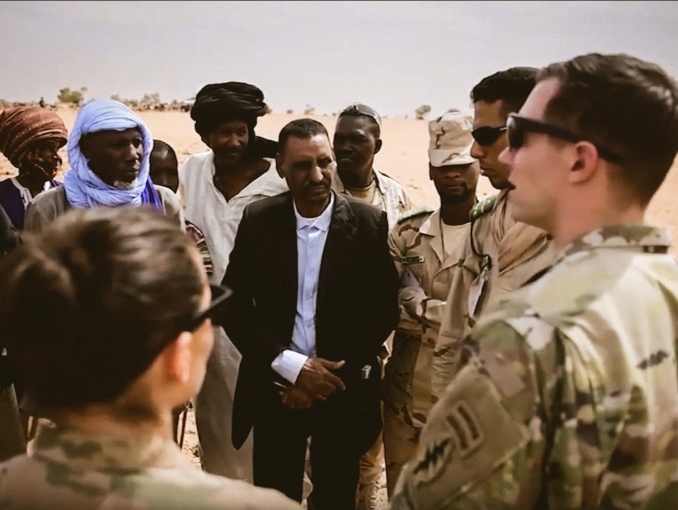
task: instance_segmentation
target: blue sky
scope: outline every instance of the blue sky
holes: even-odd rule
[[[137,97],[157,91],[163,100],[188,99],[205,83],[236,80],[254,83],[262,89],[273,111],[302,110],[309,103],[320,113],[336,112],[352,101],[362,101],[391,116],[410,114],[420,104],[431,104],[434,115],[453,107],[468,109],[470,88],[486,75],[516,65],[541,66],[588,52],[625,52],[661,64],[671,75],[678,76],[678,2],[5,2],[0,4],[0,98],[17,101],[37,100],[42,96],[51,103],[61,87],[88,88],[87,97],[111,96]]]

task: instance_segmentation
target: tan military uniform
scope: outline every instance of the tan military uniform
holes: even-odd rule
[[[386,212],[387,217],[389,224],[389,228],[393,228],[401,214],[411,209],[411,203],[407,194],[402,186],[399,182],[385,174],[378,171],[374,170],[374,177],[376,184],[376,191],[370,203],[382,211]],[[332,175],[332,189],[339,193],[346,194],[350,194],[335,168]]]
[[[482,316],[465,345],[467,362],[431,412],[422,436],[417,457],[404,468],[392,509],[484,508],[617,509],[675,509],[678,499],[678,374],[676,369],[678,328],[678,261],[667,253],[671,241],[668,231],[644,225],[605,227],[577,239],[559,255],[559,261],[543,276],[514,294],[499,310]]]
[[[360,460],[360,474],[358,504],[359,509],[369,509],[378,508],[380,505],[378,493],[385,470],[383,447],[383,442],[380,434],[375,444]],[[394,227],[401,214],[411,209],[411,204],[406,192],[399,182],[383,173],[373,170],[376,187],[376,190],[370,202],[373,206],[386,213],[390,229]],[[341,180],[335,167],[332,174],[332,188],[336,193],[351,194]],[[389,357],[389,339],[384,346],[383,358]]]
[[[433,402],[431,390],[431,366],[442,315],[451,282],[459,271],[464,271],[464,255],[470,224],[447,226],[442,223],[439,209],[419,208],[404,214],[389,235],[389,248],[401,276],[408,268],[419,283],[420,288],[404,286],[400,289],[401,318],[393,342],[393,351],[385,369],[383,384],[384,416],[384,444],[389,494],[392,493],[403,465],[415,455],[420,432],[425,423]]]
[[[137,438],[87,435],[75,431],[59,430],[42,424],[35,440],[29,447],[29,454],[16,457],[0,465],[0,508],[18,510],[166,509],[179,509],[260,509],[299,510],[301,506],[274,490],[255,487],[247,483],[205,473],[194,467],[174,442],[155,436],[142,436]]]
[[[458,365],[461,339],[467,335],[481,314],[495,307],[537,274],[549,267],[555,259],[555,253],[545,231],[514,220],[507,189],[497,195],[487,198],[476,205],[471,212],[471,234],[467,248],[469,253],[465,260],[466,273],[460,274],[460,279],[453,283],[447,300],[448,308],[444,313],[433,365],[433,393],[438,398],[455,375]],[[469,282],[471,273],[476,276]]]

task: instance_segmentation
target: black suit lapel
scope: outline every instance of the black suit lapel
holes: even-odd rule
[[[285,316],[289,318],[290,334],[290,341],[296,313],[298,277],[298,259],[297,248],[296,217],[294,212],[292,196],[289,194],[278,217],[278,221],[274,222],[276,226],[270,237],[274,241],[269,259],[277,276],[275,281],[280,285],[279,289],[270,290],[280,295],[280,306],[285,309]],[[272,281],[270,285],[276,285]]]
[[[322,257],[319,278],[317,303],[316,310],[324,310],[324,306],[330,304],[332,300],[332,285],[340,284],[341,274],[347,254],[347,250],[352,244],[352,240],[357,231],[354,221],[354,214],[347,200],[340,195],[333,192],[335,201],[332,217]]]

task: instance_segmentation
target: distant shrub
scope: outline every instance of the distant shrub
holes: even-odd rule
[[[427,114],[431,112],[431,107],[428,105],[423,105],[419,107],[415,110],[415,112],[416,118],[420,120],[424,119]]]

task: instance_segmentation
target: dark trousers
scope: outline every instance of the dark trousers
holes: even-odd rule
[[[276,394],[270,398],[255,422],[253,433],[254,446],[253,461],[254,485],[273,488],[297,501],[301,501],[307,442],[307,438],[311,436],[310,455],[313,489],[311,496],[315,510],[355,510],[356,492],[359,475],[359,459],[364,452],[358,444],[352,421],[344,407],[344,395],[333,395],[325,402],[316,401],[309,410],[290,410],[280,404],[280,396]]]

